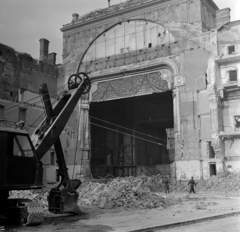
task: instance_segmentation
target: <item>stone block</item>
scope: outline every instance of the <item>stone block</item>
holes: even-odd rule
[[[113,208],[113,202],[110,201],[109,198],[106,197],[102,197],[100,200],[99,204],[99,208],[104,209],[109,209]]]

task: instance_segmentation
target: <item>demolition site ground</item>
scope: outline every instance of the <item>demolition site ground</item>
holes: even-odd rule
[[[39,202],[44,206],[45,212],[45,220],[42,225],[33,227],[21,227],[13,225],[5,225],[5,231],[78,231],[82,232],[133,231],[165,231],[174,232],[187,231],[191,232],[210,231],[240,231],[239,215],[240,213],[240,175],[232,174],[224,174],[217,176],[212,176],[208,181],[198,181],[196,189],[196,194],[189,194],[189,188],[186,180],[179,183],[172,181],[170,186],[171,194],[165,194],[163,185],[161,181],[161,176],[144,177],[106,178],[95,180],[85,180],[79,190],[79,206],[82,212],[81,214],[76,216],[68,215],[55,215],[48,212],[47,207],[47,185],[45,191],[34,192],[26,191],[12,192],[11,198],[28,198]]]

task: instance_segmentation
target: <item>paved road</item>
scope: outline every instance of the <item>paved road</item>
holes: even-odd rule
[[[240,216],[234,216],[232,217],[218,219],[210,221],[206,221],[199,223],[183,226],[178,228],[166,229],[159,230],[153,231],[155,232],[159,231],[164,232],[240,232]]]

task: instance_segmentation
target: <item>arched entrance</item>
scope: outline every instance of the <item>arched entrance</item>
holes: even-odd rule
[[[173,94],[172,88],[173,82],[172,68],[166,64],[161,63],[145,71],[133,70],[124,77],[113,78],[95,82],[92,89],[90,97],[91,101],[89,115],[90,119],[91,157],[90,163],[93,177],[104,176],[110,174],[116,176],[128,176],[161,174],[170,175],[170,165],[174,160],[174,117]]]
[[[174,160],[174,126],[178,128],[178,94],[173,93],[173,86],[176,86],[176,82],[179,72],[176,62],[171,59],[160,57],[167,56],[165,47],[171,43],[175,43],[175,38],[163,27],[157,23],[144,21],[140,23],[136,19],[136,23],[133,25],[129,22],[118,24],[110,30],[108,30],[100,36],[89,46],[82,59],[82,65],[79,70],[89,72],[92,82],[92,88],[89,97],[89,101],[82,101],[85,110],[81,114],[82,127],[80,129],[82,141],[83,154],[87,153],[90,148],[90,164],[93,177],[104,176],[111,174],[116,176],[164,174],[170,174],[170,165]],[[155,49],[156,45],[164,47],[159,54],[152,52],[150,57],[145,53],[146,49]],[[92,71],[91,60],[96,60],[93,73]],[[84,126],[87,121],[83,119],[90,119],[90,127]],[[86,145],[86,138],[89,136],[90,145]],[[86,103],[90,103],[89,111]],[[145,30],[136,29],[138,26]],[[121,25],[124,25],[124,30],[121,29]]]

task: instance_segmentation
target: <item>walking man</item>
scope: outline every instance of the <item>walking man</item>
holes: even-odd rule
[[[166,195],[167,194],[170,193],[169,186],[170,182],[167,176],[166,175],[163,181],[164,186],[165,190]]]
[[[192,175],[190,182],[189,180],[188,186],[189,184],[190,186],[190,194],[193,192],[195,195],[195,191],[194,186],[196,186],[196,183]]]

